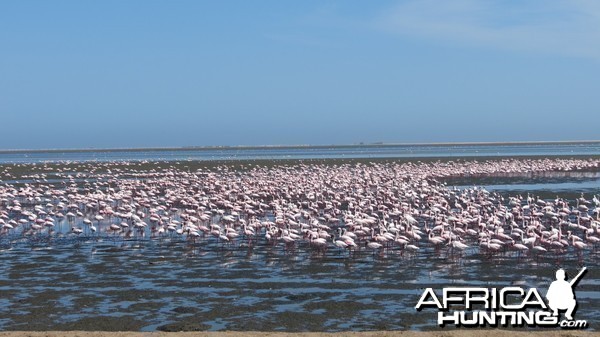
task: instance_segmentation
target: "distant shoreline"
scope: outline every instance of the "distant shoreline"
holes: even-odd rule
[[[445,142],[423,143],[371,143],[365,144],[361,143],[357,144],[325,145],[261,145],[249,146],[245,145],[229,146],[199,146],[177,147],[160,147],[138,148],[83,148],[79,149],[75,148],[57,149],[6,149],[0,150],[0,154],[25,153],[74,153],[97,152],[126,152],[181,151],[199,151],[222,150],[228,151],[262,149],[312,149],[335,148],[349,148],[353,147],[370,148],[374,148],[406,146],[423,147],[431,146],[435,147],[452,146],[486,146],[495,145],[499,146],[520,145],[584,144],[600,144],[600,140],[583,140],[579,141],[520,141],[498,142]]]

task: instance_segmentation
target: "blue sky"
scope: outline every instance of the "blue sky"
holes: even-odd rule
[[[4,1],[0,3],[0,148],[83,148],[215,145],[318,144],[348,144],[362,142],[408,142],[600,140],[600,1],[430,1],[180,1]]]

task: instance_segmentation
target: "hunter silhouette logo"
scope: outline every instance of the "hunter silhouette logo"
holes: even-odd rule
[[[564,269],[559,269],[556,273],[556,281],[553,281],[548,290],[546,297],[548,300],[548,305],[552,310],[554,316],[558,316],[559,310],[566,310],[565,317],[569,320],[573,320],[572,315],[577,305],[574,291],[574,287],[587,270],[588,269],[584,267],[575,278],[574,278],[569,282],[566,281],[566,275]]]
[[[426,288],[415,307],[418,312],[427,307],[436,307],[438,311],[438,325],[442,327],[449,325],[472,327],[525,326],[536,327],[587,328],[587,320],[573,320],[573,315],[577,307],[574,289],[588,270],[584,267],[571,281],[566,281],[566,273],[562,268],[556,272],[556,280],[551,283],[546,294],[547,304],[536,288],[524,289],[520,287],[489,288],[475,287],[444,287],[440,298],[432,288]],[[565,311],[565,320],[559,321],[559,311]]]

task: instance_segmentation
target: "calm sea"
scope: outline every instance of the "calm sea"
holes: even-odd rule
[[[126,160],[237,160],[260,159],[316,159],[339,158],[400,158],[423,157],[524,156],[539,156],[600,155],[600,142],[595,143],[569,143],[515,144],[494,145],[482,144],[454,145],[377,145],[297,147],[232,148],[213,148],[153,150],[117,150],[59,151],[36,152],[20,151],[0,152],[0,163],[25,163],[55,161],[103,161]]]

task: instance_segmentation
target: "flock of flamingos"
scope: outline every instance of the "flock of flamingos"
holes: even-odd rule
[[[425,249],[445,250],[452,254],[475,253],[512,256],[559,256],[569,254],[580,256],[593,252],[600,242],[600,202],[597,196],[582,196],[574,200],[556,199],[544,200],[534,195],[505,196],[481,188],[455,189],[444,184],[444,178],[514,175],[533,175],[559,171],[600,171],[600,159],[506,159],[481,161],[356,163],[250,166],[237,169],[224,165],[208,169],[192,170],[174,166],[144,168],[139,164],[123,162],[85,163],[63,167],[47,164],[21,166],[28,173],[17,177],[6,165],[0,169],[0,243],[4,248],[19,244],[51,245],[58,239],[72,238],[74,242],[92,242],[96,240],[166,240],[187,242],[200,248],[269,245],[291,254],[303,249],[317,254],[333,250],[342,256],[391,253],[419,255]]]

